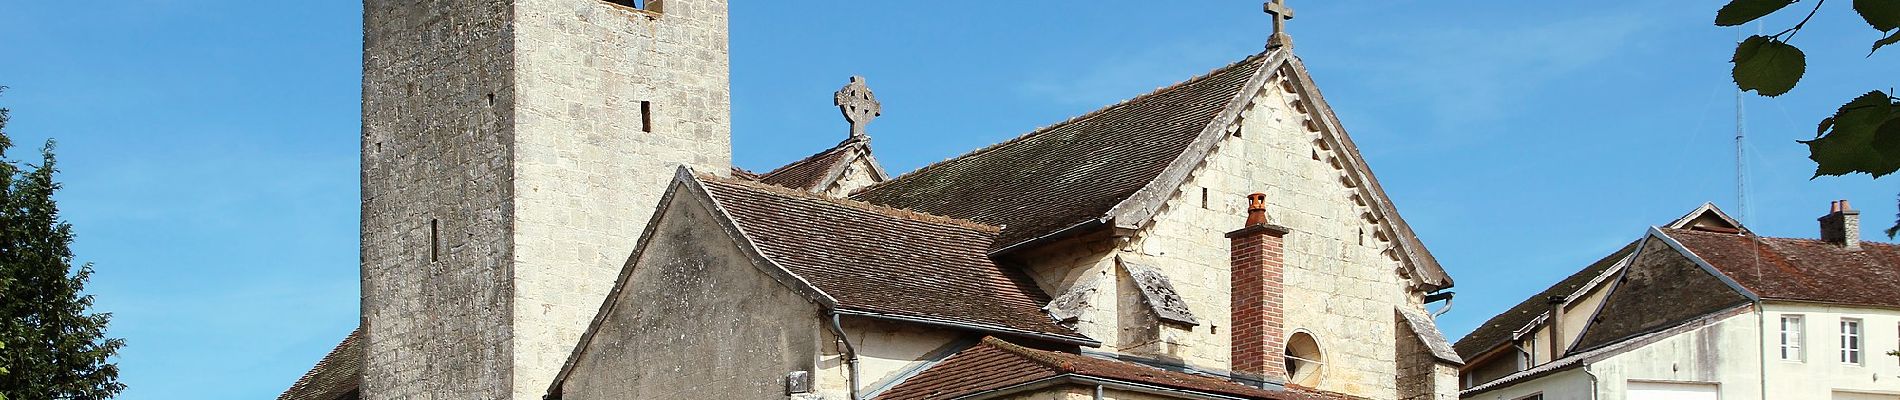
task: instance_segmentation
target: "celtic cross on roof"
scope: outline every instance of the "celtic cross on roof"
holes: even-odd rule
[[[857,139],[865,137],[865,126],[873,119],[881,114],[881,106],[870,89],[865,85],[864,80],[861,76],[852,76],[849,83],[834,94],[834,105],[838,106],[851,125],[851,139]]]

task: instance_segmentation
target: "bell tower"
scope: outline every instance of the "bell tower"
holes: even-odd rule
[[[539,399],[604,299],[678,165],[721,174],[730,172],[730,120],[727,6],[724,0],[365,0],[362,131],[362,317],[367,353],[362,393],[365,398]]]

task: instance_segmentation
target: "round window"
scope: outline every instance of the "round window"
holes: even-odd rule
[[[1325,362],[1324,354],[1318,342],[1309,332],[1295,332],[1286,343],[1285,360],[1289,383],[1307,387],[1316,387],[1320,383]]]

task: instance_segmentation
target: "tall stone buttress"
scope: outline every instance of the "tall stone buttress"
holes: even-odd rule
[[[362,156],[362,315],[368,350],[362,392],[365,398],[539,399],[602,302],[679,164],[716,174],[730,171],[730,118],[727,7],[725,0],[365,0]]]

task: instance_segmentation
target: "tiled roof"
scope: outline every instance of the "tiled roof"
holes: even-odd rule
[[[829,184],[844,164],[854,160],[853,154],[864,142],[857,140],[848,140],[836,146],[778,168],[759,176],[758,181],[779,186],[808,191],[816,191],[826,189],[820,186]]]
[[[1740,285],[1764,299],[1772,299],[1886,307],[1900,307],[1900,246],[1887,243],[1861,242],[1859,250],[1850,250],[1831,243],[1810,239],[1780,238],[1689,230],[1663,229],[1664,233]]]
[[[1462,365],[1465,361],[1454,350],[1452,345],[1436,327],[1433,317],[1422,310],[1409,310],[1401,307],[1396,309],[1398,315],[1405,321],[1415,337],[1428,348],[1434,357],[1441,361]]]
[[[1461,398],[1474,398],[1479,394],[1496,389],[1511,386],[1516,383],[1526,381],[1594,362],[1657,342],[1669,337],[1702,328],[1736,315],[1746,312],[1751,307],[1737,306],[1723,311],[1698,317],[1676,326],[1630,338],[1611,344],[1584,351],[1575,352],[1552,361],[1506,375],[1502,377],[1461,390]]]
[[[1166,370],[1132,362],[1100,358],[1071,353],[1027,348],[990,336],[979,344],[956,354],[878,395],[877,400],[925,400],[950,399],[1067,376],[1093,378],[1158,386],[1174,389],[1254,399],[1346,399],[1343,395],[1299,389],[1269,390],[1238,383],[1219,377]]]
[[[1025,135],[1021,137],[930,166],[858,192],[852,197],[868,202],[973,220],[1005,227],[997,242],[1000,248],[1037,238],[1104,217],[1111,209],[1156,179],[1239,94],[1251,77],[1263,67],[1265,56],[1257,55],[1207,74]]]
[[[833,298],[841,309],[903,317],[945,321],[1062,337],[1087,342],[1093,341],[1059,324],[1040,308],[1050,300],[1020,269],[995,264],[986,254],[998,230],[978,223],[814,195],[808,193],[755,183],[700,176],[700,183],[764,257]]]
[[[360,328],[351,333],[309,371],[278,397],[279,400],[354,400],[360,384],[366,350],[362,344],[362,333]]]
[[[757,181],[760,177],[758,174],[737,166],[733,166],[731,169],[731,176],[737,179]]]
[[[1749,299],[1726,284],[1719,278],[1661,240],[1645,240],[1627,266],[1619,272],[1590,322],[1571,347],[1572,351],[1588,350],[1622,341],[1633,337],[1679,325],[1684,322],[1720,310],[1747,303]]]
[[[1500,314],[1494,316],[1455,343],[1454,348],[1465,361],[1475,361],[1476,357],[1512,339],[1513,332],[1525,326],[1550,309],[1547,299],[1552,296],[1567,296],[1575,292],[1612,267],[1620,260],[1632,253],[1639,242],[1632,242],[1619,250],[1591,264],[1574,274],[1561,280],[1537,294],[1528,298]]]

